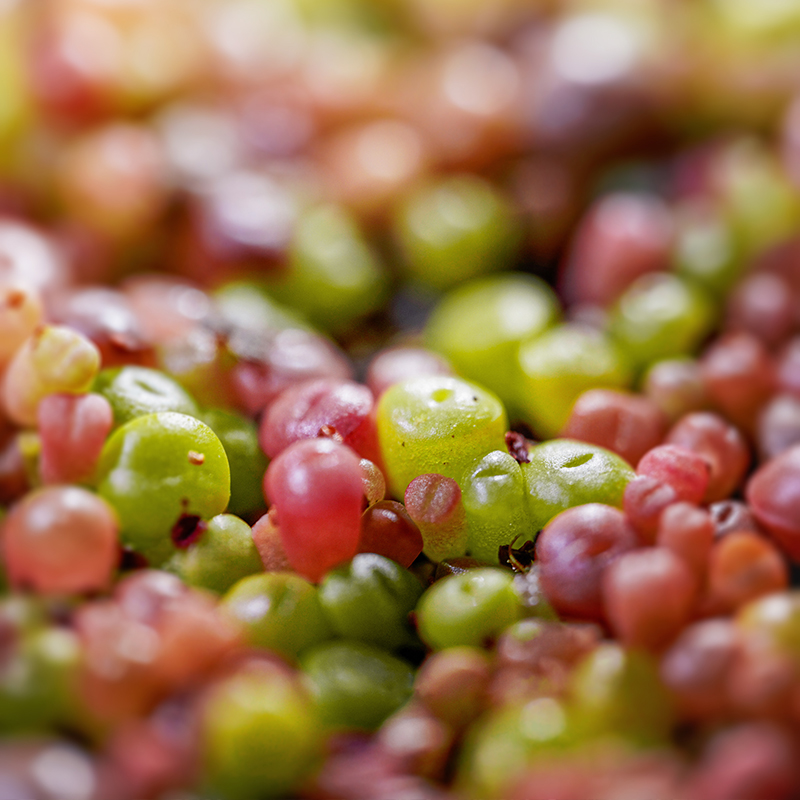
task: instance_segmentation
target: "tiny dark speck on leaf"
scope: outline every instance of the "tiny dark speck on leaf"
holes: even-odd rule
[[[197,515],[181,514],[171,531],[171,538],[173,543],[177,548],[186,549],[199,539],[207,529],[207,523]]]

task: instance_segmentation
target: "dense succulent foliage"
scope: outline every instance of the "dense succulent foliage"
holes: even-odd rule
[[[800,796],[800,517],[800,4],[738,0],[8,0],[0,3],[0,795],[3,800],[787,800]]]

